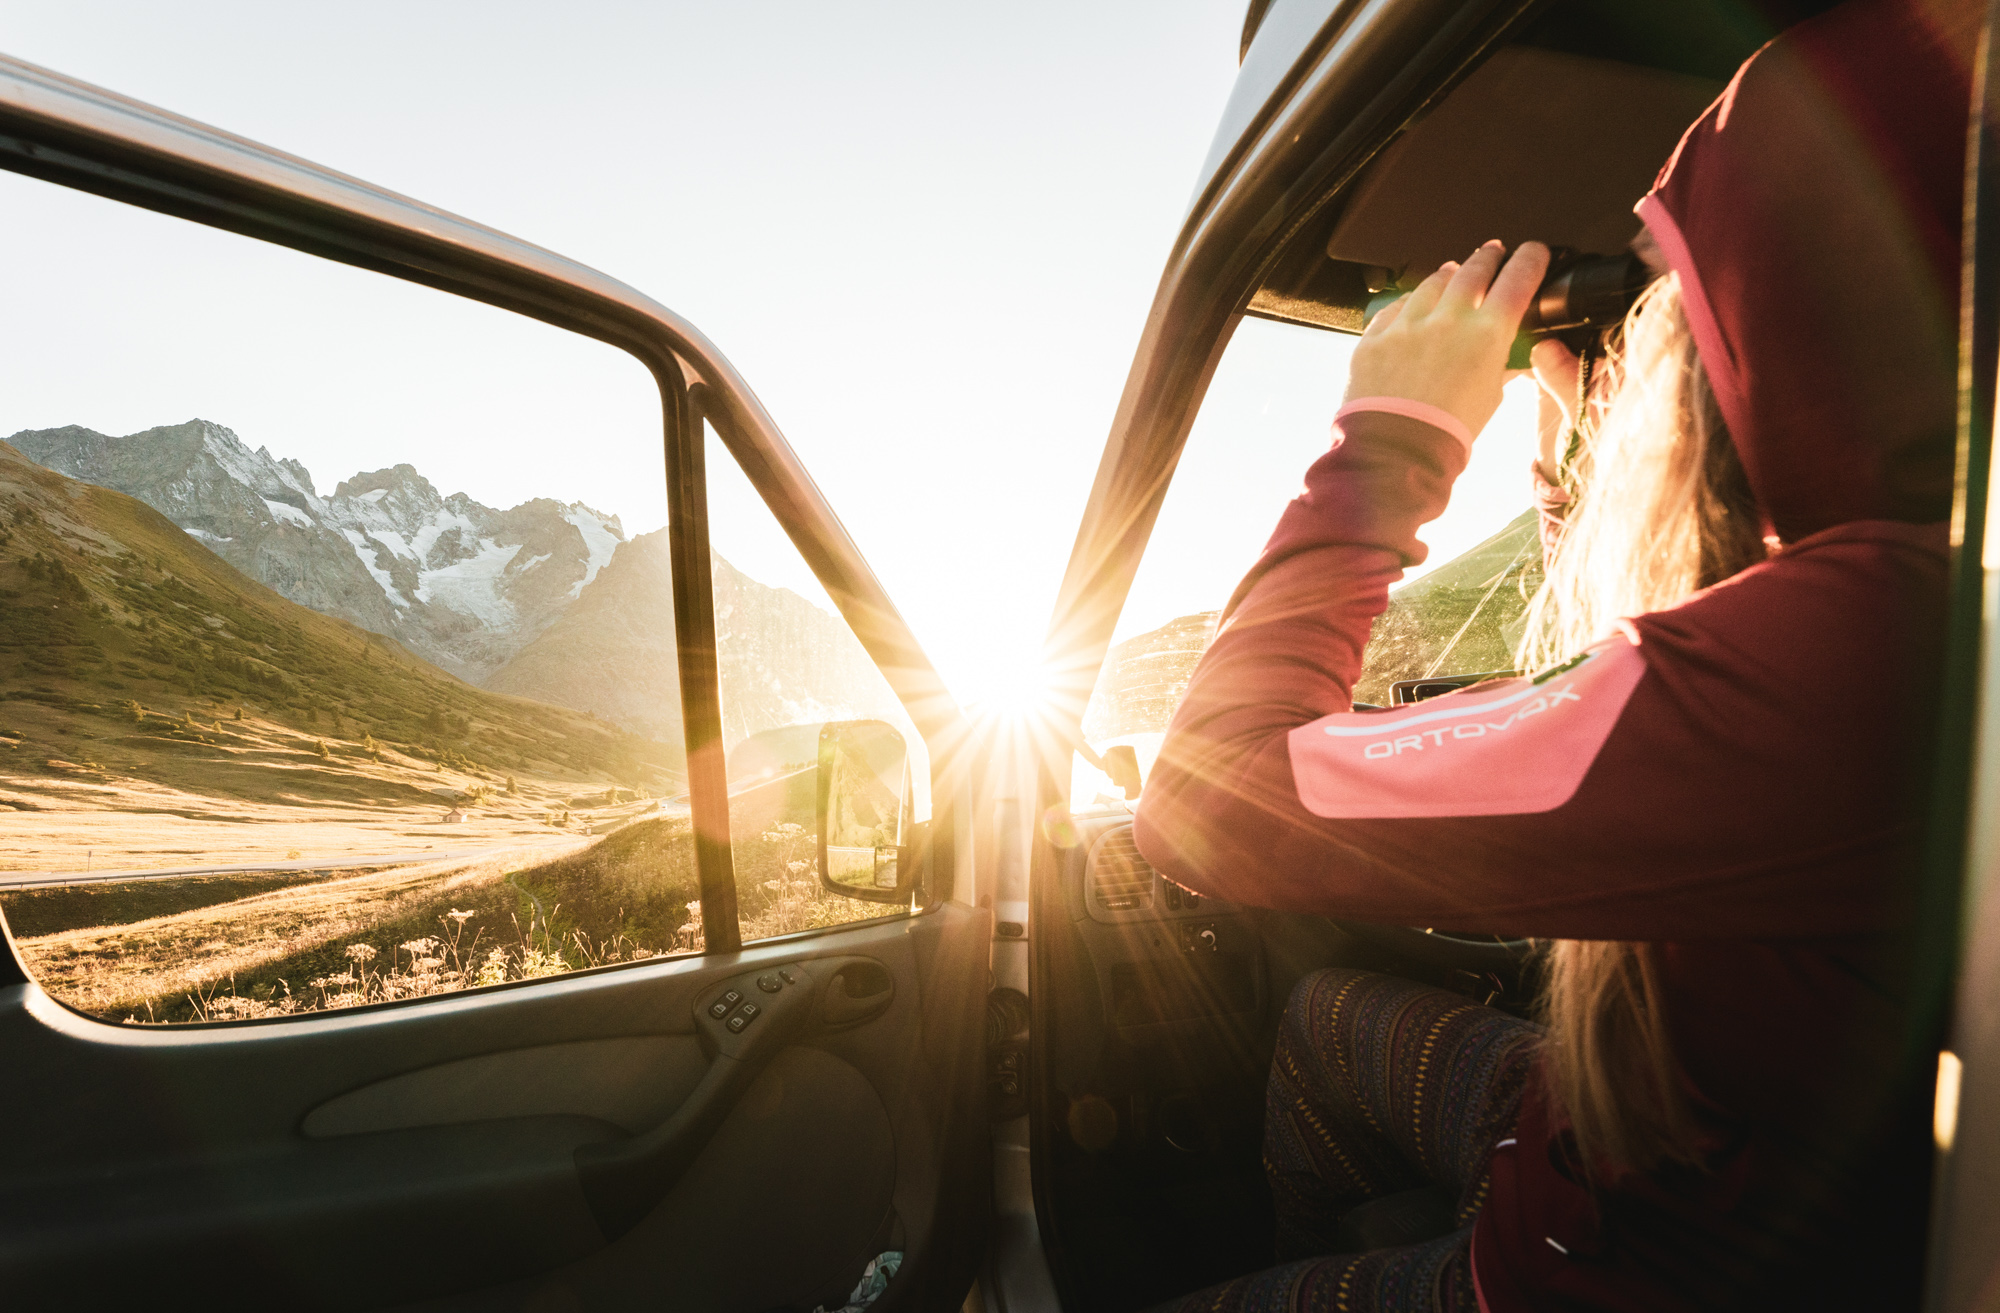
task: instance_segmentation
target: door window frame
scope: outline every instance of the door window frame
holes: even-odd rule
[[[945,754],[966,738],[960,710],[910,629],[775,423],[729,361],[692,324],[630,286],[575,261],[350,176],[28,63],[0,56],[0,169],[271,243],[495,306],[614,346],[645,364],[661,389],[669,545],[691,812],[707,954],[741,950],[731,847],[708,536],[703,425],[710,424],[792,541],[903,706],[929,750],[938,834],[949,834]],[[923,909],[950,897],[950,844],[931,844]],[[0,985],[29,982],[12,947],[0,956]]]

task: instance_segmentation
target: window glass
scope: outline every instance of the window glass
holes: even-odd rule
[[[1224,604],[1258,555],[1311,463],[1328,449],[1330,420],[1342,397],[1355,336],[1246,317],[1228,347],[1197,417],[1134,583],[1084,722],[1084,736],[1096,748],[1130,743],[1146,773]],[[1529,485],[1537,409],[1535,384],[1526,376],[1509,382],[1501,410],[1481,435],[1444,515],[1418,532],[1431,554],[1392,591],[1390,609],[1375,622],[1355,700],[1386,705],[1393,681],[1430,675],[1503,669],[1540,567]],[[1073,773],[1072,808],[1122,807],[1122,791],[1078,757]]]
[[[740,928],[745,942],[899,912],[908,903],[853,897],[826,889],[820,878],[819,778],[823,760],[828,773],[828,868],[835,883],[884,898],[910,887],[908,848],[917,825],[929,820],[929,765],[925,745],[883,676],[720,440],[710,434],[706,450],[717,646]]]
[[[0,174],[13,251],[0,344],[0,578],[0,901],[27,966],[55,997],[98,1016],[142,1023],[228,1020],[303,1013],[525,979],[701,946],[678,699],[657,388],[641,366],[614,349],[461,299],[21,178]]]

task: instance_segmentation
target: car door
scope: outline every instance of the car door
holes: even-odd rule
[[[10,1307],[287,1307],[808,1309],[840,1306],[869,1271],[892,1272],[877,1309],[956,1307],[978,1263],[991,1205],[982,1044],[992,933],[974,872],[969,781],[957,711],[900,617],[758,401],[698,331],[630,288],[558,256],[341,175],[30,66],[0,59],[0,167],[481,302],[613,345],[641,362],[660,387],[667,528],[588,566],[571,606],[509,665],[517,684],[480,690],[411,655],[423,631],[382,635],[294,604],[230,564],[224,535],[143,504],[150,492],[44,435],[33,459],[7,447],[9,656],[22,676],[8,742],[25,752],[41,737],[96,745],[34,767],[43,783],[115,780],[118,750],[247,763],[292,744],[284,769],[447,797],[423,823],[476,828],[483,810],[550,836],[555,858],[446,881],[416,930],[326,937],[302,975],[197,980],[171,1017],[88,993],[89,975],[55,971],[63,931],[28,922],[110,887],[74,870],[0,882],[14,927],[0,961],[0,1108],[9,1144],[0,1176],[0,1283]],[[547,557],[496,530],[454,558],[362,522],[410,488],[354,481],[326,499],[290,464],[243,473],[256,454],[209,427],[183,437],[261,488],[268,541],[333,524],[410,608],[436,591],[394,582],[398,569],[455,569],[462,584],[489,547],[524,571]],[[598,618],[644,632],[673,734],[620,730],[563,683],[586,669],[585,582],[623,571],[660,580],[649,612],[607,602]],[[207,919],[179,951],[190,962],[256,937],[245,917],[297,893],[290,869],[307,859],[205,866]],[[747,487],[822,608],[737,570],[709,506],[719,478]],[[806,634],[860,688],[858,715],[759,704],[755,673]],[[846,852],[870,850],[866,877],[835,882],[816,819],[842,807],[841,745],[863,742],[872,829],[843,831]],[[606,532],[573,506],[549,522],[560,537]],[[532,773],[602,783],[602,796],[560,796]],[[321,890],[378,878],[349,860]],[[656,925],[634,910],[627,891],[672,913]],[[132,912],[117,942],[163,921]],[[463,499],[441,511],[485,534]],[[742,622],[751,604],[766,606],[767,633]],[[514,941],[478,938],[512,918]],[[150,898],[177,884],[130,881]]]

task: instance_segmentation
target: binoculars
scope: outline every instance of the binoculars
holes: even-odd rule
[[[1554,336],[1579,351],[1589,338],[1618,325],[1654,276],[1640,257],[1627,251],[1616,255],[1591,255],[1554,247],[1549,270],[1528,306],[1509,360],[1509,368],[1526,368],[1528,350],[1539,339]],[[1363,314],[1364,329],[1382,309],[1408,294],[1409,288],[1390,286],[1373,294]]]

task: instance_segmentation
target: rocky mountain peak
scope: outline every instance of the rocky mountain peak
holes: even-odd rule
[[[267,501],[274,501],[310,514],[323,512],[324,504],[318,496],[309,473],[299,462],[279,462],[261,445],[254,453],[231,428],[198,417],[179,425],[111,440],[123,444],[138,458],[150,448],[171,449],[178,440],[191,448],[191,464],[203,467],[200,472],[203,483],[221,479],[240,485]]]
[[[438,495],[435,488],[409,463],[400,463],[391,467],[369,472],[361,472],[338,484],[334,493],[334,498],[359,498],[375,492],[391,493],[408,492],[442,504],[445,500]]]
[[[314,482],[307,468],[295,458],[284,458],[277,461],[278,465],[289,473],[309,493],[314,492]],[[265,454],[265,449],[260,447],[260,454]]]

